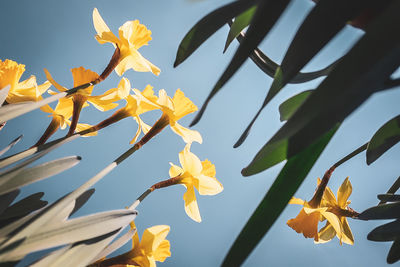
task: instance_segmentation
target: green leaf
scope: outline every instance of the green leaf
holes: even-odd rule
[[[212,98],[222,87],[236,72],[264,38],[269,32],[281,15],[290,1],[288,0],[274,1],[266,0],[260,2],[257,8],[246,35],[246,39],[242,42],[236,52],[228,66],[213,88],[200,110],[192,122],[190,126],[192,126],[198,122],[202,116],[209,102]]]
[[[370,141],[367,149],[366,158],[367,164],[369,165],[379,158],[383,154],[392,147],[397,144],[400,140],[400,114],[384,124],[373,136]]]
[[[396,34],[400,31],[400,16],[396,13],[400,8],[400,2],[395,1],[388,7],[372,22],[368,25],[365,35],[359,40],[334,69],[279,131],[265,144],[252,161],[242,172],[245,176],[254,175],[272,166],[264,163],[277,148],[279,144],[287,144],[287,149],[281,159],[288,158],[298,153],[338,123],[342,122],[346,117],[368,99],[370,95],[382,89],[384,83],[397,68],[400,60],[400,35]],[[375,51],[372,55],[369,51]]]
[[[387,257],[387,263],[391,264],[397,262],[399,259],[400,261],[400,238],[399,238],[394,241]]]
[[[358,218],[364,220],[372,220],[389,219],[393,219],[400,218],[400,202],[396,202],[394,203],[384,204],[372,207],[364,211],[360,214],[359,214]]]
[[[297,32],[287,51],[280,67],[276,69],[273,82],[262,105],[241,136],[234,146],[237,147],[241,145],[247,137],[254,123],[264,108],[283,87],[298,74],[301,69],[345,26],[347,22],[361,11],[370,0],[352,0],[354,1],[343,0],[337,1],[327,0],[318,2],[308,15]]]
[[[247,27],[250,23],[256,10],[256,9],[255,5],[254,7],[250,8],[238,16],[236,17],[234,21],[230,27],[230,31],[229,31],[224,50],[224,53],[232,41],[240,34],[243,29]]]
[[[134,220],[138,212],[124,209],[122,210],[116,210],[98,213],[69,220],[62,223],[55,224],[39,229],[27,237],[25,241],[13,251],[6,254],[0,255],[0,261],[5,261],[23,256],[29,253],[49,248],[72,243],[97,237],[106,234],[124,227]],[[94,257],[98,254],[92,256]]]
[[[304,102],[313,91],[314,90],[308,90],[300,93],[288,99],[279,106],[280,118],[281,121],[285,121],[289,119],[295,112]]]
[[[400,220],[398,220],[379,226],[374,229],[368,234],[367,239],[373,241],[393,241],[398,237],[400,237]]]
[[[0,152],[0,156],[2,156],[4,154],[16,144],[22,139],[23,135],[20,135],[20,136],[13,140],[7,147],[3,148]]]
[[[6,208],[8,208],[18,195],[20,192],[20,190],[15,190],[13,191],[3,195],[0,195],[0,217]]]
[[[222,266],[240,266],[271,227],[286,206],[290,199],[297,190],[324,149],[336,131],[338,127],[335,127],[316,142],[300,153],[289,159],[285,165],[261,202],[235,241],[223,262]]]
[[[217,9],[201,19],[200,21],[195,24],[185,36],[181,42],[178,49],[174,65],[174,68],[180,64],[188,57],[205,41],[213,34],[224,25],[233,18],[252,6],[258,1],[255,0],[238,0]]]
[[[78,156],[70,156],[48,162],[29,168],[25,169],[21,171],[11,179],[4,183],[0,185],[0,194],[4,194],[21,187],[53,176],[71,168],[80,162],[81,158]]]
[[[378,197],[379,200],[387,202],[395,202],[400,201],[400,195],[396,194],[379,194]]]

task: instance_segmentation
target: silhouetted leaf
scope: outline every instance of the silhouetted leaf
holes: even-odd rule
[[[279,106],[280,118],[281,121],[285,121],[289,119],[295,112],[304,102],[307,98],[312,92],[314,90],[308,90],[300,93],[288,99]]]
[[[400,218],[400,202],[396,202],[394,203],[384,204],[372,207],[362,212],[358,217],[359,219],[366,220],[390,219],[393,219]]]
[[[4,210],[9,207],[9,205],[13,202],[20,192],[20,190],[18,189],[16,190],[15,190],[6,194],[0,195],[0,217]]]
[[[188,57],[205,41],[213,34],[230,20],[244,11],[255,4],[258,0],[237,0],[222,7],[215,10],[203,18],[193,26],[180,43],[175,60],[174,67],[178,66],[181,63]]]
[[[387,202],[395,202],[400,201],[400,195],[394,194],[379,194],[378,197],[379,200]]]
[[[299,187],[322,152],[330,140],[337,129],[337,127],[326,134],[323,137],[303,151],[289,159],[283,168],[263,199],[235,241],[223,262],[222,266],[240,266],[255,247],[271,227],[286,206],[288,202]]]
[[[70,216],[71,216],[76,212],[88,201],[95,191],[95,189],[94,188],[86,191],[76,199],[75,203],[74,208],[70,214]]]
[[[398,220],[379,226],[374,229],[368,234],[367,239],[373,241],[393,241],[398,237],[400,237],[400,220]]]
[[[372,163],[393,146],[397,144],[400,140],[400,114],[384,124],[374,135],[371,139],[369,143],[366,155],[366,160],[368,165]]]
[[[399,259],[400,261],[400,238],[399,238],[394,241],[387,257],[387,263],[391,264],[397,262]]]
[[[23,136],[24,135],[21,135],[15,139],[7,146],[0,151],[0,156],[2,156],[4,154],[16,144],[20,141]]]
[[[264,38],[275,24],[283,12],[290,1],[291,0],[272,1],[266,0],[260,2],[256,10],[246,35],[246,39],[240,45],[228,66],[213,88],[200,110],[191,124],[191,127],[198,122],[203,114],[210,100],[234,74]]]
[[[240,34],[243,29],[247,27],[250,23],[256,10],[255,6],[247,10],[235,18],[235,19],[230,28],[224,49],[224,53],[232,41]]]
[[[384,83],[397,68],[400,60],[400,35],[396,34],[400,31],[400,16],[396,13],[400,8],[400,2],[393,1],[391,5],[375,20],[368,25],[366,33],[354,46],[297,111],[257,154],[249,166],[241,172],[246,176],[256,174],[274,165],[269,164],[271,155],[279,150],[280,160],[274,160],[275,164],[298,153],[338,123],[342,122],[346,117],[366,100],[371,94],[382,89]],[[383,33],[381,29],[386,29]]]

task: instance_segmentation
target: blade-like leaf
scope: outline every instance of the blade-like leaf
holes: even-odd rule
[[[397,221],[392,222],[379,226],[374,229],[368,234],[367,239],[373,241],[393,241],[397,238],[400,237],[400,220],[395,220]]]
[[[366,158],[367,164],[369,165],[379,158],[383,154],[392,147],[397,144],[400,140],[400,114],[383,125],[373,136],[370,141],[367,149]]]
[[[272,163],[277,163],[296,154],[305,148],[317,138],[332,128],[335,124],[340,123],[353,111],[365,101],[373,93],[380,90],[384,83],[397,68],[400,60],[400,37],[397,33],[400,29],[400,18],[397,13],[400,7],[400,2],[394,1],[382,14],[369,24],[364,35],[306,101],[288,121],[258,153],[248,167],[242,171],[243,175],[248,176],[262,171],[272,166],[268,162],[271,155],[280,151],[280,159]],[[381,29],[387,29],[383,33]],[[372,55],[369,51],[375,51]]]
[[[387,257],[387,263],[391,264],[397,262],[399,259],[400,261],[400,238],[399,238],[395,240],[392,245],[391,248]]]
[[[396,194],[379,194],[378,197],[379,200],[386,202],[395,202],[400,201],[400,195]]]
[[[284,86],[298,74],[301,69],[343,28],[350,19],[354,17],[364,9],[366,5],[370,4],[371,0],[326,0],[322,1],[318,1],[317,5],[313,8],[304,21],[297,32],[287,51],[280,67],[276,69],[273,82],[262,105],[237,142],[234,147],[240,146],[244,141],[248,135],[253,125],[263,109]]]
[[[336,127],[326,134],[319,140],[298,154],[288,160],[271,187],[235,241],[224,260],[222,266],[240,266],[255,247],[271,227],[286,206],[290,199],[297,190],[322,152],[337,129]]]
[[[63,92],[44,99],[37,102],[26,102],[14,104],[10,104],[0,107],[0,123],[2,123],[10,120],[24,114],[39,108],[43,106],[58,100],[66,96],[68,92]]]
[[[0,195],[0,216],[10,205],[13,202],[20,192],[20,190],[18,189],[3,195]]]
[[[21,135],[15,139],[6,147],[1,150],[0,151],[0,156],[2,156],[4,154],[16,144],[22,139],[23,135]]]
[[[17,202],[6,209],[0,216],[0,228],[1,228],[27,215],[34,211],[35,211],[47,205],[48,202],[41,200],[44,194],[43,192],[38,192],[27,197]]]
[[[203,114],[210,100],[234,74],[251,54],[269,32],[285,9],[288,4],[289,4],[290,0],[273,1],[266,0],[259,3],[246,35],[247,37],[240,45],[228,66],[213,88],[200,110],[191,124],[191,127],[198,122]]]
[[[314,90],[308,90],[300,93],[288,99],[279,106],[280,118],[281,121],[285,121],[289,119],[295,112],[304,102],[313,91]]]
[[[136,228],[132,229],[130,229],[130,230],[115,241],[109,245],[94,258],[93,259],[92,261],[94,262],[103,258],[104,258],[118,249],[124,245],[131,240],[131,239],[136,232]]]
[[[247,27],[250,23],[256,10],[255,6],[247,10],[235,18],[235,19],[230,28],[224,49],[224,53],[232,41],[240,34],[243,29]]]
[[[393,219],[400,218],[400,202],[396,202],[394,203],[384,204],[372,207],[362,212],[358,217],[359,219],[366,220],[390,219]]]
[[[71,156],[47,162],[37,166],[25,169],[20,172],[15,176],[11,179],[1,185],[0,186],[0,194],[4,194],[13,190],[32,183],[48,178],[71,168],[80,162],[81,158],[78,156]]]
[[[217,9],[201,19],[200,21],[195,24],[185,36],[181,42],[178,49],[174,65],[174,68],[180,64],[188,57],[205,41],[214,33],[229,21],[233,18],[249,8],[254,5],[258,1],[254,0],[237,0],[222,7]]]
[[[71,216],[75,213],[88,201],[95,191],[95,189],[94,188],[86,191],[76,199],[75,203],[74,208],[71,213],[70,216]]]
[[[49,248],[66,244],[68,244],[101,236],[124,227],[134,220],[137,214],[137,211],[128,210],[124,209],[104,212],[90,215],[66,221],[66,222],[48,226],[40,229],[31,235],[27,237],[25,241],[15,250],[5,255],[4,254],[0,256],[0,260],[2,261],[32,252]],[[93,257],[97,255],[96,253]]]
[[[9,91],[11,87],[12,86],[9,85],[5,86],[6,87],[0,89],[0,107],[2,106],[7,97]]]

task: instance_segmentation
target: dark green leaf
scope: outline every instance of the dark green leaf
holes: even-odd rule
[[[387,257],[387,263],[391,264],[397,262],[399,259],[400,261],[400,238],[394,241]]]
[[[240,45],[228,66],[213,88],[200,110],[191,124],[191,127],[198,122],[203,114],[210,100],[234,74],[264,38],[275,24],[283,12],[290,1],[290,0],[273,1],[269,0],[265,0],[260,2],[257,8],[246,35],[246,39]]]
[[[272,166],[266,162],[272,153],[276,153],[276,149],[282,150],[282,145],[285,145],[285,152],[279,159],[289,158],[302,150],[338,123],[342,122],[348,115],[366,101],[371,94],[382,89],[383,84],[398,67],[400,60],[400,35],[396,33],[400,32],[400,17],[397,12],[400,8],[400,2],[394,1],[391,6],[385,9],[381,15],[368,25],[365,35],[361,38],[313,93],[288,121],[263,147],[258,153],[248,167],[241,172],[246,176],[258,173]]]
[[[366,220],[395,219],[400,218],[400,202],[396,202],[394,203],[384,204],[372,207],[362,212],[358,217],[359,219]]]
[[[22,139],[23,135],[20,135],[20,136],[13,140],[7,147],[3,148],[0,152],[0,156],[2,156],[4,154],[16,144]]]
[[[394,194],[379,194],[378,197],[379,200],[387,202],[393,202],[400,201],[400,195]]]
[[[9,207],[9,205],[13,202],[20,192],[20,190],[18,189],[3,195],[0,195],[0,216],[4,211],[5,209]]]
[[[369,143],[366,155],[366,160],[368,165],[372,163],[393,146],[400,141],[400,114],[383,125],[374,135],[371,139]]]
[[[255,6],[247,10],[238,16],[236,17],[234,21],[230,27],[230,31],[229,31],[224,50],[224,53],[232,41],[240,34],[243,29],[247,27],[250,23],[256,10]]]
[[[256,0],[238,0],[217,9],[201,19],[200,21],[195,24],[185,36],[181,42],[178,49],[174,65],[174,68],[180,64],[188,57],[205,41],[213,34],[224,25],[233,18],[240,14],[247,9],[255,4]]]
[[[286,206],[288,202],[301,184],[337,129],[337,127],[330,131],[313,144],[295,156],[289,159],[268,191],[268,192],[255,211],[235,241],[223,262],[222,266],[240,266],[255,247],[271,227]]]
[[[338,1],[334,0],[319,1],[312,10],[301,25],[288,49],[280,67],[276,69],[274,76],[274,80],[262,105],[248,126],[234,146],[237,147],[241,145],[248,135],[254,123],[264,108],[282,88],[298,74],[301,69],[340,31],[350,19],[357,15],[370,1],[360,0],[342,0]],[[334,63],[333,67],[337,66]],[[333,70],[330,67],[329,71]]]
[[[400,220],[395,220],[397,221],[392,222],[379,226],[374,229],[368,234],[367,239],[373,241],[393,241],[398,237],[400,237]]]
[[[86,191],[76,199],[74,208],[71,213],[70,216],[71,216],[81,208],[89,199],[93,194],[95,191],[95,189],[94,188]]]
[[[304,102],[312,92],[314,90],[308,90],[300,93],[290,98],[284,102],[279,106],[280,118],[281,121],[285,121],[289,119],[295,112]]]

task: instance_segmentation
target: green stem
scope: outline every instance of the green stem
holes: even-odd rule
[[[397,178],[397,179],[387,192],[387,194],[392,194],[396,193],[396,192],[400,187],[400,177]],[[378,205],[384,204],[388,201],[386,201],[383,200],[379,202]]]

